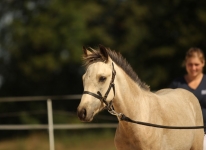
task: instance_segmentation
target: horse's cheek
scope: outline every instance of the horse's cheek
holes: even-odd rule
[[[89,107],[90,111],[91,111],[95,114],[99,112],[101,106],[101,102],[98,100],[95,102],[91,103]]]

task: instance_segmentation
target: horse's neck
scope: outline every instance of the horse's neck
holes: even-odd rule
[[[115,85],[116,91],[116,95],[114,101],[114,107],[117,112],[122,113],[131,117],[135,117],[136,119],[138,112],[142,107],[142,105],[145,105],[146,101],[145,102],[143,96],[145,93],[145,91],[141,89],[139,85],[132,80],[125,72],[120,69],[118,69],[116,77],[116,81]]]
[[[150,122],[155,123],[156,119],[157,118],[153,116],[159,116],[155,114],[154,115],[153,107],[150,107],[154,105],[155,101],[151,98],[153,95],[151,92],[141,89],[139,85],[136,83],[122,71],[123,72],[117,72],[116,81],[115,83],[116,93],[113,104],[114,108],[117,113],[122,113],[133,120],[145,122]],[[143,140],[144,141],[146,142],[150,136],[150,134],[145,135],[145,133],[153,133],[153,128],[149,128],[145,126],[139,125],[133,123],[129,123],[125,121],[119,121],[119,123],[115,138],[118,142],[118,140],[122,141],[122,136],[124,139],[135,141],[133,142],[138,144],[134,147],[136,147],[140,149],[144,149],[139,141]]]

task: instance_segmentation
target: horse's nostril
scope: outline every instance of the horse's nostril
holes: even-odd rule
[[[87,118],[86,117],[86,109],[82,109],[81,114],[83,119]]]
[[[86,116],[86,109],[84,108],[82,109],[78,112],[78,116],[81,120],[85,120]]]

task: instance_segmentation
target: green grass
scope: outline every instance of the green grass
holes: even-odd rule
[[[113,130],[100,130],[96,129],[92,131],[84,131],[86,130],[78,131],[69,131],[59,130],[55,131],[55,150],[115,150],[114,141],[114,137],[115,131]],[[0,143],[0,150],[49,150],[49,138],[47,133],[45,132],[39,133],[41,132],[35,132],[27,136],[23,136],[12,138],[5,140],[1,140]]]

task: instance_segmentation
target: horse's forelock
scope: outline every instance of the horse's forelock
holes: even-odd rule
[[[90,48],[88,49],[91,53],[85,56],[84,54],[83,57],[83,65],[87,67],[86,68],[90,65],[96,62],[104,62],[104,58],[101,54],[99,50],[95,50],[95,49]]]

